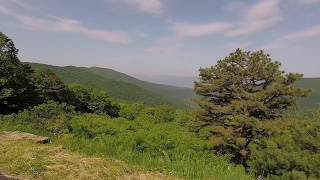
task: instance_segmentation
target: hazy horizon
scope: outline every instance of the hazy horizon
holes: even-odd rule
[[[20,51],[19,57],[24,61],[63,66],[69,65],[89,67],[94,66],[113,69],[130,75],[194,77],[198,75],[198,68],[214,65],[216,61],[226,56],[236,48],[241,48],[247,50],[257,50],[262,49],[270,53],[272,58],[281,62],[285,71],[303,73],[307,77],[320,77],[320,62],[319,58],[320,46],[320,0],[281,0],[217,1],[205,0],[200,2],[195,0],[186,2],[182,0],[102,0],[92,1],[84,0],[56,1],[40,0],[0,0],[0,30],[12,38]]]

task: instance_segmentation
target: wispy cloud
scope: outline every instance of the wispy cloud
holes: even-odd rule
[[[313,26],[305,29],[301,31],[290,33],[284,36],[284,39],[289,40],[298,40],[307,38],[320,37],[320,25],[315,25],[317,26]]]
[[[317,3],[320,3],[320,0],[298,0],[299,3],[309,5]]]
[[[234,1],[232,2],[231,2],[228,4],[227,5],[225,8],[225,10],[229,12],[230,13],[238,12],[240,13],[244,13],[248,6],[244,1]]]
[[[220,33],[218,34],[223,34],[226,36],[241,36],[248,35],[262,31],[272,27],[281,21],[281,12],[279,4],[280,4],[280,0],[260,0],[255,4],[248,7],[239,4],[226,8],[237,8],[240,12],[239,8],[247,8],[242,11],[244,14],[238,22],[212,22],[199,24],[193,23],[178,23],[174,24],[173,29],[177,36],[192,37],[196,37]]]
[[[19,7],[27,10],[31,10],[32,8],[32,6],[31,6],[24,1],[16,0],[0,0],[0,2],[5,3],[5,1],[9,1],[9,2],[13,4],[11,5],[15,5]]]
[[[173,29],[178,36],[185,37],[196,37],[213,34],[220,33],[222,33],[231,28],[231,24],[223,22],[211,22],[213,23],[200,24],[180,23],[175,24],[173,28]]]
[[[179,53],[183,45],[184,44],[181,44],[180,40],[178,37],[170,36],[164,36],[166,37],[161,37],[155,41],[154,45],[153,45],[150,47],[144,49],[144,52],[148,54],[153,54],[162,56],[163,55],[174,55]]]
[[[35,31],[57,32],[76,33],[80,34],[84,36],[103,41],[107,42],[116,43],[121,43],[125,44],[128,43],[129,39],[128,34],[124,32],[110,31],[95,29],[90,28],[82,25],[80,21],[58,17],[50,17],[45,19],[41,18],[37,18],[28,16],[20,15],[15,15],[16,18],[24,28]]]
[[[122,1],[127,5],[132,7],[143,13],[151,14],[154,15],[158,15],[162,14],[163,10],[163,4],[161,0],[120,0]]]
[[[281,19],[280,0],[260,0],[259,2],[250,7],[242,20],[234,25],[234,29],[227,32],[226,35],[231,36],[236,36],[247,35],[265,30],[272,27],[282,20]]]
[[[112,43],[118,43],[125,44],[129,42],[129,37],[127,33],[119,31],[110,31],[98,29],[91,28],[84,26],[81,22],[77,20],[58,17],[52,16],[45,18],[39,18],[20,14],[19,12],[12,9],[6,4],[5,4],[3,0],[0,0],[2,3],[0,7],[0,13],[10,16],[14,17],[21,26],[26,29],[34,31],[55,32],[71,33],[75,33],[94,39]],[[17,3],[21,1],[13,0],[10,1],[11,5],[18,5],[22,7],[23,4]],[[23,8],[26,6],[24,3]]]
[[[147,53],[161,55],[171,55],[176,54],[179,50],[179,48],[177,47],[172,47],[156,45],[157,46],[154,46],[144,49],[144,52]]]
[[[310,38],[320,38],[320,24],[310,27],[309,27],[300,31],[299,31],[288,33],[281,37],[261,47],[261,49],[275,49],[280,48],[284,46],[286,46],[290,43],[291,44],[295,42],[302,41],[303,41]]]

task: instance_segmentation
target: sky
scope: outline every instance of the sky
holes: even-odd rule
[[[285,71],[303,73],[308,77],[320,77],[320,0],[180,0],[0,0],[0,30],[12,39],[19,50],[19,56],[22,61],[36,62],[62,66],[69,65],[90,67],[95,66],[109,68],[129,74],[154,75],[196,76],[199,68],[211,66],[237,48],[253,51],[262,49],[269,53],[273,59],[281,62]]]

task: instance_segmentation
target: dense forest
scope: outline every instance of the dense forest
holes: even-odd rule
[[[91,156],[103,156],[118,159],[132,166],[151,171],[157,171],[176,178],[199,179],[320,179],[320,109],[316,105],[311,108],[298,108],[297,101],[307,104],[305,97],[310,96],[315,97],[320,92],[313,92],[309,81],[300,81],[304,75],[296,73],[286,73],[281,70],[281,64],[273,60],[270,55],[262,51],[250,52],[238,49],[219,61],[213,66],[199,69],[199,79],[194,85],[194,95],[189,89],[158,85],[138,80],[125,75],[99,68],[58,67],[46,65],[22,63],[18,57],[18,50],[11,39],[0,32],[0,130],[16,130],[50,136],[53,143],[69,150]],[[41,180],[44,169],[34,169],[33,178]],[[320,100],[312,98],[314,105]],[[0,166],[4,163],[0,157]]]

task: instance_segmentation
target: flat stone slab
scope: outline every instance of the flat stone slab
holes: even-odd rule
[[[18,178],[10,176],[0,173],[0,180],[20,180]]]
[[[48,137],[40,136],[29,133],[22,132],[18,131],[12,131],[14,132],[8,131],[2,131],[4,132],[0,132],[0,141],[3,140],[30,140],[36,143],[43,144],[51,143],[50,142],[50,138]],[[0,180],[1,180],[1,174],[0,176]]]

